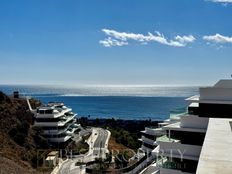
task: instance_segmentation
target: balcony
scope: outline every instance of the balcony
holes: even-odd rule
[[[57,135],[65,132],[65,130],[66,132],[68,128],[64,128],[66,129],[62,129],[58,130],[60,129],[55,130],[57,129],[48,130],[44,130],[43,133],[45,135]]]
[[[53,110],[53,112],[48,114],[44,113],[36,113],[35,117],[38,118],[57,118],[63,116],[64,113],[60,112],[56,110]]]
[[[191,132],[195,132],[204,133],[206,132],[206,128],[202,127],[207,124],[205,120],[202,119],[196,120],[200,117],[194,116],[192,116],[188,115],[190,116],[184,116],[181,118],[181,122],[178,122],[167,125],[163,127],[163,131],[164,130],[171,132],[169,131],[174,131]],[[192,123],[191,125],[191,120],[195,120]],[[196,118],[193,118],[194,117]]]
[[[165,135],[162,136],[157,138],[156,141],[159,145],[159,142],[176,142],[176,143],[180,142],[180,140],[174,139],[169,137]]]
[[[71,115],[73,116],[65,116],[63,120],[58,122],[58,126],[63,126],[70,121],[74,119],[75,119],[75,115]]]
[[[181,170],[173,169],[164,168],[160,168],[160,174],[191,174],[193,173],[183,172]]]
[[[144,136],[142,136],[141,141],[151,145],[156,145],[156,144],[155,140],[149,139]]]
[[[78,128],[82,126],[80,124],[76,124],[76,123],[71,126],[74,128]]]
[[[54,107],[41,107],[43,108],[39,108],[35,116],[37,117],[35,118],[57,118],[62,116],[66,113],[71,112],[72,110],[71,108],[67,108],[63,109],[57,108],[54,109]],[[50,113],[46,113],[46,110],[52,110],[52,112]],[[39,114],[38,112],[39,110]]]
[[[170,174],[168,173],[175,174],[190,174],[196,173],[196,169],[198,164],[198,161],[187,160],[183,159],[184,160],[173,158],[168,158],[164,157],[157,161],[156,160],[156,165],[158,166],[160,170],[160,174]]]
[[[164,120],[164,122],[158,123],[159,127],[161,128],[170,124],[170,122],[171,124],[170,119],[166,119],[168,120]]]
[[[156,136],[164,135],[166,133],[161,129],[163,128],[151,127],[145,127],[145,131],[141,131],[142,133]]]
[[[199,117],[195,115],[187,115],[189,116],[185,116],[181,117],[180,126],[182,128],[191,128],[195,129],[204,130],[206,133],[206,130],[208,126],[209,118],[205,118]]]
[[[69,140],[72,136],[67,136],[69,135],[63,137],[59,137],[55,138],[57,137],[52,138],[48,138],[48,139],[50,142],[59,143],[65,142]]]
[[[68,135],[73,135],[74,133],[78,128],[69,128],[66,133]]]
[[[184,159],[195,160],[197,161],[199,158],[202,146],[192,145],[182,144],[178,142],[170,142],[170,140],[168,141],[158,141],[157,144],[159,144],[159,149],[157,149],[155,153],[158,153],[158,155],[174,158]]]
[[[76,122],[75,115],[71,116],[64,116],[62,120],[57,122],[41,122],[35,121],[34,126],[43,127],[47,127],[51,126],[54,127],[63,126],[70,121],[73,120],[73,123]]]
[[[64,129],[58,129],[58,126],[57,129],[45,130],[43,132],[44,135],[58,135],[63,133],[69,130],[69,129],[72,130],[71,133],[72,134],[79,128],[72,126],[76,124],[72,123],[69,123]],[[67,132],[68,133],[71,131]]]
[[[151,151],[154,150],[143,145],[141,146],[141,150],[147,153],[153,152]]]

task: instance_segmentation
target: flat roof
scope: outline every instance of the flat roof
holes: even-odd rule
[[[200,99],[200,96],[199,95],[195,95],[195,96],[190,97],[184,100],[189,101],[196,103],[203,103],[218,104],[232,104],[232,100],[224,100],[216,99],[218,100],[214,99],[211,100],[207,99],[208,100],[204,99]]]
[[[205,139],[200,156],[196,174],[216,174],[220,173],[225,174],[231,174],[232,172],[232,134],[231,125],[232,119],[212,118],[210,118]]]
[[[221,88],[232,88],[232,80],[230,79],[222,79],[218,81],[214,86],[214,87]]]
[[[180,122],[176,122],[178,123],[174,123],[163,127],[164,130],[174,130],[178,131],[193,132],[198,132],[202,133],[206,132],[206,129],[196,128],[192,128],[182,127],[180,126]]]

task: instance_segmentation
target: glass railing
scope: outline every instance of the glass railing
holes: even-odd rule
[[[186,173],[186,174],[189,173],[189,174],[196,173],[196,169],[197,165],[195,163],[194,165],[191,163],[180,162],[173,160],[173,161],[169,159],[167,160],[161,165],[162,167],[162,168],[174,170],[178,170],[178,171]]]
[[[177,119],[181,117],[182,116],[186,115],[188,113],[186,107],[181,107],[183,108],[178,108],[174,110],[170,111],[170,119]]]
[[[165,161],[167,162],[163,163],[162,167],[165,168],[172,169],[176,169],[177,163],[176,163],[172,161]]]
[[[156,160],[156,162],[157,166],[167,169],[180,169],[184,166],[181,165],[184,165],[179,162],[168,159],[165,157],[160,157],[160,158]]]

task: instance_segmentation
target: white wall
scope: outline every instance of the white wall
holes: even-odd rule
[[[226,101],[231,100],[232,102],[232,88],[218,88],[212,87],[209,87],[205,88],[201,88],[199,89],[200,93],[200,100],[228,100]]]
[[[178,158],[188,159],[193,160],[198,160],[200,155],[201,150],[202,146],[190,145],[178,143],[168,142],[158,142],[158,143],[160,146],[159,153],[160,155]]]
[[[207,129],[208,124],[209,120],[209,118],[200,117],[193,115],[190,115],[186,116],[182,116],[181,118],[180,127],[187,128],[205,129]]]

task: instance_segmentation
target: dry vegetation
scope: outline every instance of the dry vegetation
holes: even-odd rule
[[[22,99],[15,99],[11,98],[0,92],[0,153],[0,158],[1,160],[0,165],[1,173],[42,173],[36,171],[32,166],[36,167],[35,165],[36,161],[35,156],[36,158],[36,152],[37,148],[40,148],[47,145],[44,139],[37,134],[36,130],[32,129],[33,117],[27,106],[26,100]],[[31,105],[34,107],[40,105],[40,102],[33,100]]]
[[[127,152],[128,156],[131,157],[134,155],[134,151],[131,149],[119,143],[117,143],[114,137],[110,137],[109,143],[108,146],[109,151],[112,152],[113,156],[114,155],[120,152]]]

